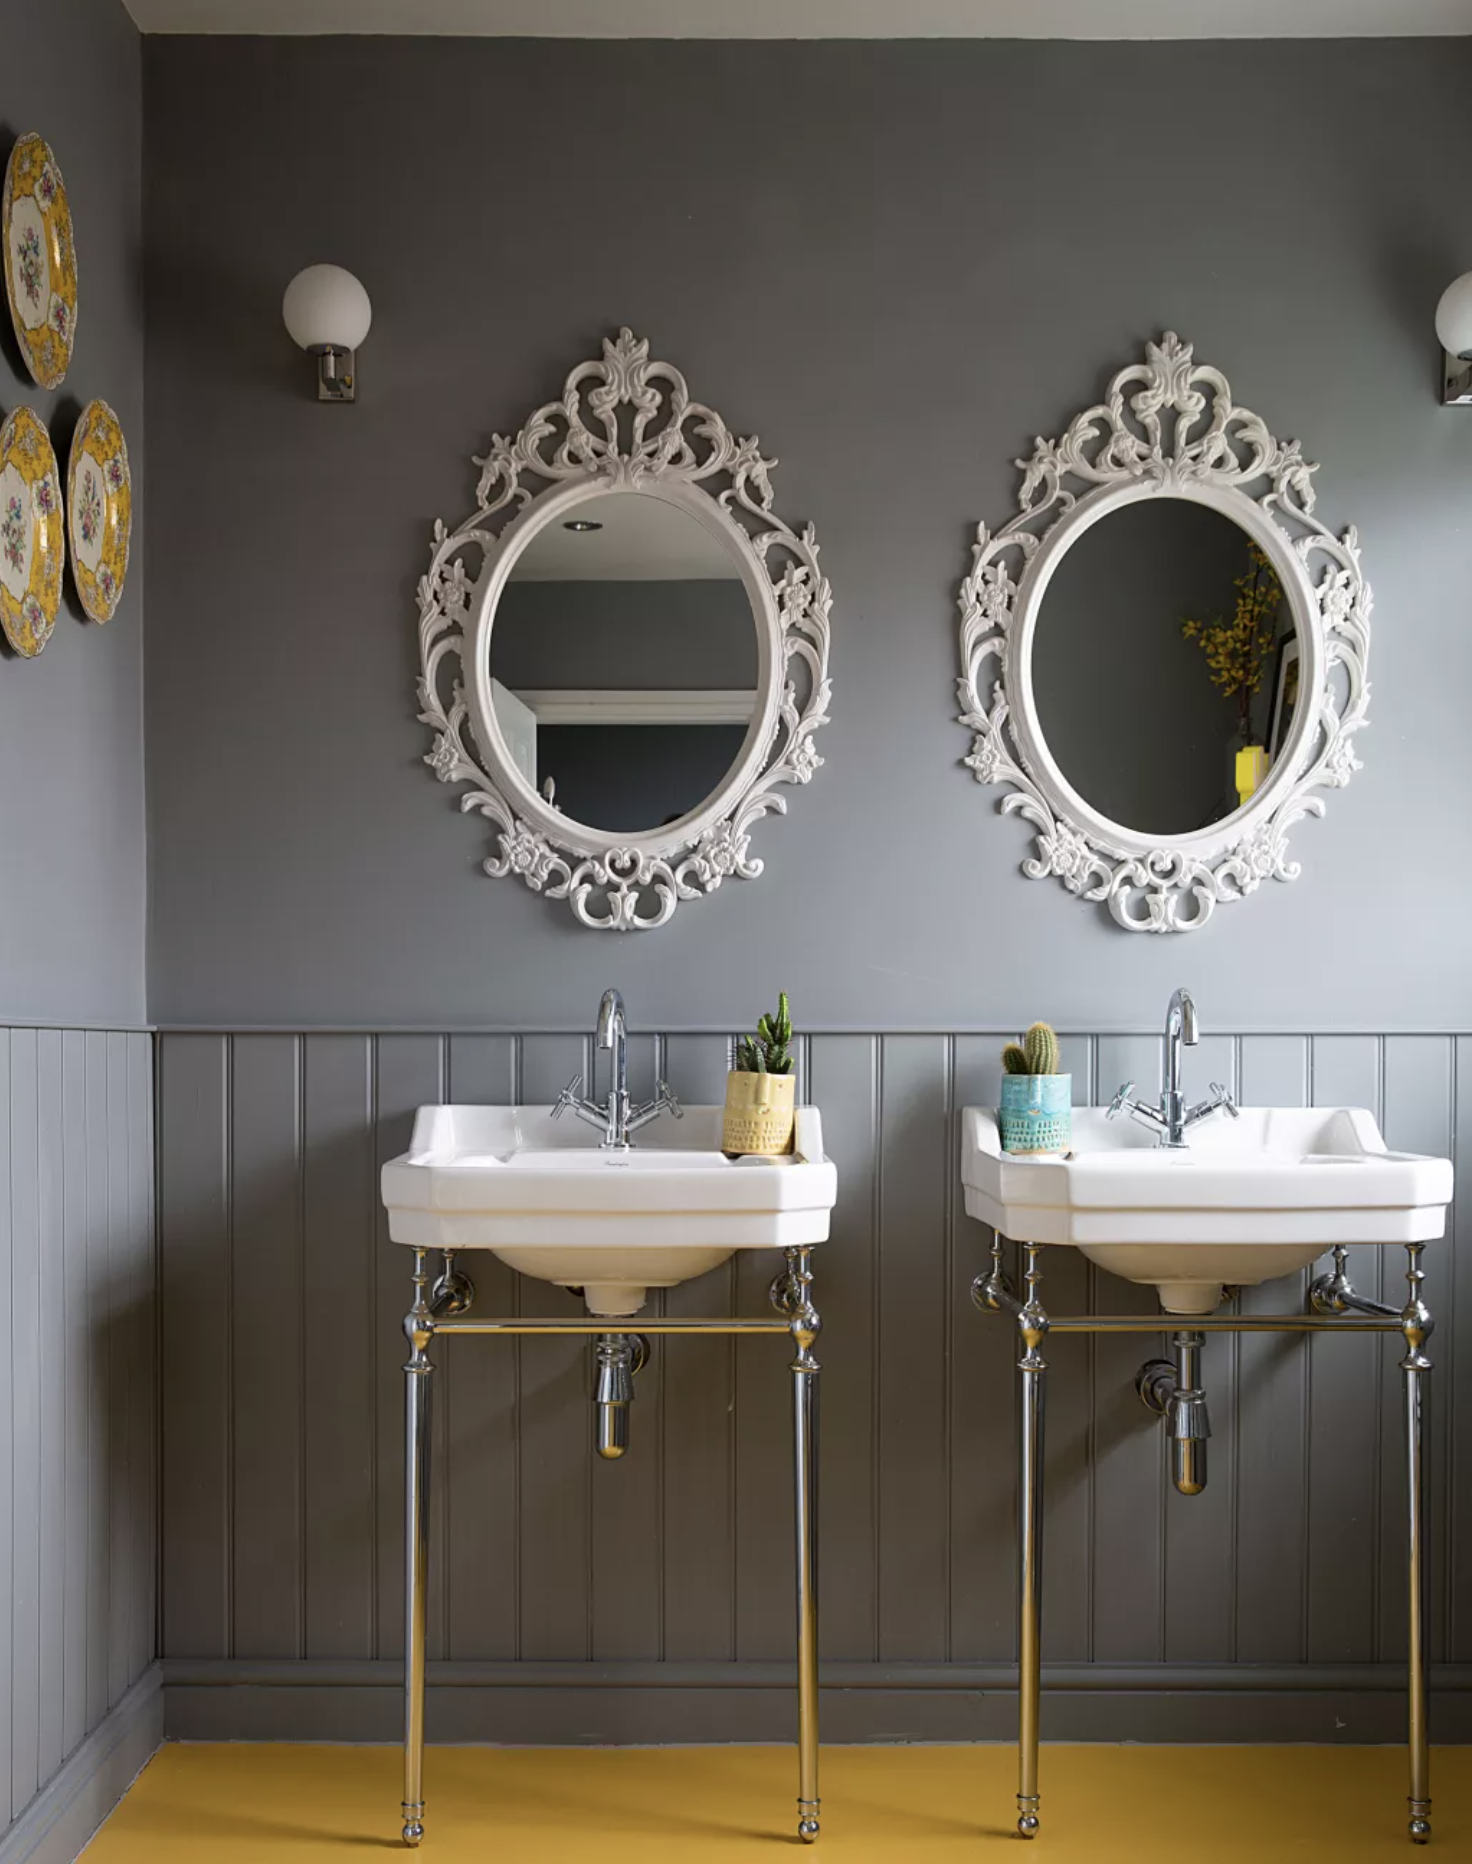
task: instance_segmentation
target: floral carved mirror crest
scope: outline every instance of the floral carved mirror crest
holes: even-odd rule
[[[1132,931],[1183,932],[1204,926],[1218,904],[1250,895],[1267,879],[1295,880],[1301,867],[1288,856],[1288,831],[1360,768],[1354,737],[1367,723],[1370,596],[1353,527],[1337,535],[1315,517],[1314,471],[1295,441],[1278,442],[1258,415],[1234,404],[1228,380],[1170,332],[1111,380],[1105,400],[1077,415],[1059,440],[1038,439],[1022,470],[1017,513],[995,532],[980,524],[961,598],[961,721],[974,733],[967,764],[981,783],[1004,785],[1001,812],[1020,815],[1035,831],[1035,851],[1022,865],[1030,879],[1056,878],[1078,899],[1106,905],[1115,922]]]
[[[763,871],[750,839],[763,815],[786,812],[785,786],[806,784],[822,763],[813,738],[828,716],[831,594],[811,525],[794,528],[773,510],[772,461],[691,396],[683,376],[626,328],[568,375],[561,398],[538,409],[514,438],[493,437],[480,467],[473,514],[453,530],[436,522],[430,567],[417,588],[421,661],[417,715],[435,736],[425,760],[443,784],[469,784],[459,806],[492,822],[498,851],[482,863],[490,877],[516,876],[593,928],[631,932],[665,924],[681,904]]]

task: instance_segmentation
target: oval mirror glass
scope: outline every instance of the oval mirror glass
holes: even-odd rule
[[[1253,796],[1288,740],[1296,694],[1298,646],[1289,607],[1270,561],[1247,533],[1223,513],[1196,501],[1160,494],[1111,510],[1089,528],[1060,557],[1042,597],[1032,643],[1031,672],[1038,721],[1049,752],[1077,796],[1115,824],[1150,837],[1190,834],[1224,819]]]
[[[499,728],[515,767],[536,792],[570,820],[591,828],[634,835],[656,832],[697,810],[719,789],[740,757],[758,701],[758,626],[736,559],[721,537],[689,512],[651,493],[617,492],[592,498],[565,510],[533,535],[517,559],[495,609],[489,648],[492,699]]]

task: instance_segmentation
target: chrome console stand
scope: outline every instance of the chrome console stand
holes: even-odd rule
[[[442,1272],[431,1289],[424,1249],[414,1249],[414,1300],[402,1326],[411,1348],[406,1367],[405,1596],[405,1682],[403,1843],[414,1848],[424,1837],[425,1640],[429,1542],[431,1343],[440,1334],[534,1335],[585,1334],[599,1342],[601,1379],[595,1395],[602,1453],[619,1455],[627,1442],[626,1389],[620,1378],[624,1348],[608,1344],[634,1336],[611,1334],[609,1319],[468,1319],[475,1290],[447,1252]],[[796,1348],[791,1366],[793,1403],[799,1742],[798,1836],[810,1844],[819,1836],[817,1536],[818,1433],[818,1360],[814,1351],[822,1323],[812,1299],[811,1247],[799,1246],[785,1250],[786,1265],[769,1290],[778,1319],[639,1319],[639,1336],[787,1334]],[[604,1414],[622,1405],[626,1416],[611,1422]],[[607,1363],[615,1351],[621,1364]]]
[[[1334,1269],[1309,1287],[1309,1311],[1299,1315],[1191,1315],[1187,1331],[1176,1333],[1176,1363],[1149,1361],[1137,1381],[1147,1405],[1163,1410],[1162,1391],[1198,1419],[1184,1418],[1174,1430],[1177,1487],[1189,1495],[1205,1487],[1204,1400],[1197,1381],[1201,1336],[1210,1332],[1401,1333],[1407,1485],[1409,1838],[1423,1844],[1431,1837],[1427,1703],[1427,1569],[1424,1417],[1430,1360],[1425,1349],[1435,1323],[1421,1296],[1423,1242],[1406,1243],[1408,1298],[1401,1309],[1360,1296],[1349,1281],[1345,1248],[1333,1249]],[[973,1283],[972,1299],[985,1312],[1008,1314],[1017,1327],[1022,1349],[1018,1364],[1021,1382],[1019,1541],[1019,1734],[1018,1833],[1028,1839],[1039,1832],[1038,1752],[1040,1731],[1043,1425],[1046,1362],[1041,1349],[1049,1334],[1154,1334],[1171,1330],[1171,1316],[1048,1316],[1041,1299],[1040,1244],[1023,1242],[1025,1297],[1019,1298],[1003,1269],[1003,1237],[994,1233],[990,1269]]]

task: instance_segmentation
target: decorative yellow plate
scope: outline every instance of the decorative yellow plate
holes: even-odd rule
[[[13,411],[0,430],[0,621],[12,646],[26,658],[39,654],[49,639],[59,607],[64,556],[63,506],[56,458],[47,431],[32,410],[23,406]]]
[[[7,295],[17,338],[31,375],[38,385],[53,390],[63,382],[72,351],[77,310],[77,269],[71,215],[60,171],[46,141],[30,132],[17,141],[7,164],[0,214],[3,230]]]
[[[74,580],[86,615],[100,623],[110,620],[120,599],[128,565],[131,522],[131,484],[126,443],[115,412],[100,398],[89,403],[78,421],[69,455],[66,500],[70,554]]]

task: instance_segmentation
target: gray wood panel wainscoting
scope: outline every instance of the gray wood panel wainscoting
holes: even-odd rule
[[[164,1673],[168,1732],[185,1736],[395,1739],[399,1723],[402,1335],[410,1260],[385,1237],[377,1167],[405,1145],[414,1107],[442,1099],[547,1101],[592,1058],[587,1037],[565,1033],[179,1033],[159,1037]],[[511,1343],[461,1338],[438,1345],[430,1736],[536,1741],[785,1738],[793,1731],[788,1399],[782,1341],[667,1340],[639,1379],[629,1458],[605,1465],[592,1454],[587,1347],[574,1339]],[[1211,1487],[1191,1501],[1170,1490],[1161,1428],[1134,1396],[1139,1339],[1057,1339],[1049,1349],[1046,1733],[1076,1738],[1391,1740],[1402,1732],[1403,1499],[1395,1341],[1213,1338],[1205,1353],[1214,1432]],[[967,1299],[989,1238],[960,1207],[957,1110],[995,1099],[1003,1033],[813,1033],[800,1041],[801,1093],[820,1104],[841,1187],[831,1240],[816,1256],[823,1370],[822,1637],[828,1739],[1009,1738],[1013,1727],[1014,1341]],[[1352,1103],[1375,1110],[1392,1145],[1472,1158],[1472,1037],[1447,1034],[1210,1034],[1189,1057],[1190,1086],[1217,1078],[1255,1104]],[[1428,1249],[1428,1295],[1440,1323],[1433,1345],[1435,1735],[1472,1739],[1472,1592],[1457,1577],[1472,1547],[1472,1438],[1456,1348],[1472,1324],[1472,1285],[1451,1238]],[[636,1084],[658,1069],[688,1103],[720,1099],[728,1052],[722,1033],[635,1037],[629,1065]],[[1065,1042],[1079,1100],[1158,1078],[1157,1036],[1080,1033]],[[770,1264],[753,1254],[659,1299],[667,1313],[763,1312]],[[1053,1305],[1129,1311],[1141,1295],[1061,1249],[1043,1261]],[[576,1304],[485,1259],[474,1267],[483,1311],[559,1312]],[[1360,1286],[1397,1299],[1401,1252],[1353,1251]],[[1297,1280],[1242,1296],[1263,1310],[1302,1298]]]
[[[0,1718],[0,1861],[72,1858],[156,1746],[163,1725],[155,1658],[157,1550],[154,1161],[152,1036],[146,1031],[12,1027],[0,1029],[0,1387]]]

